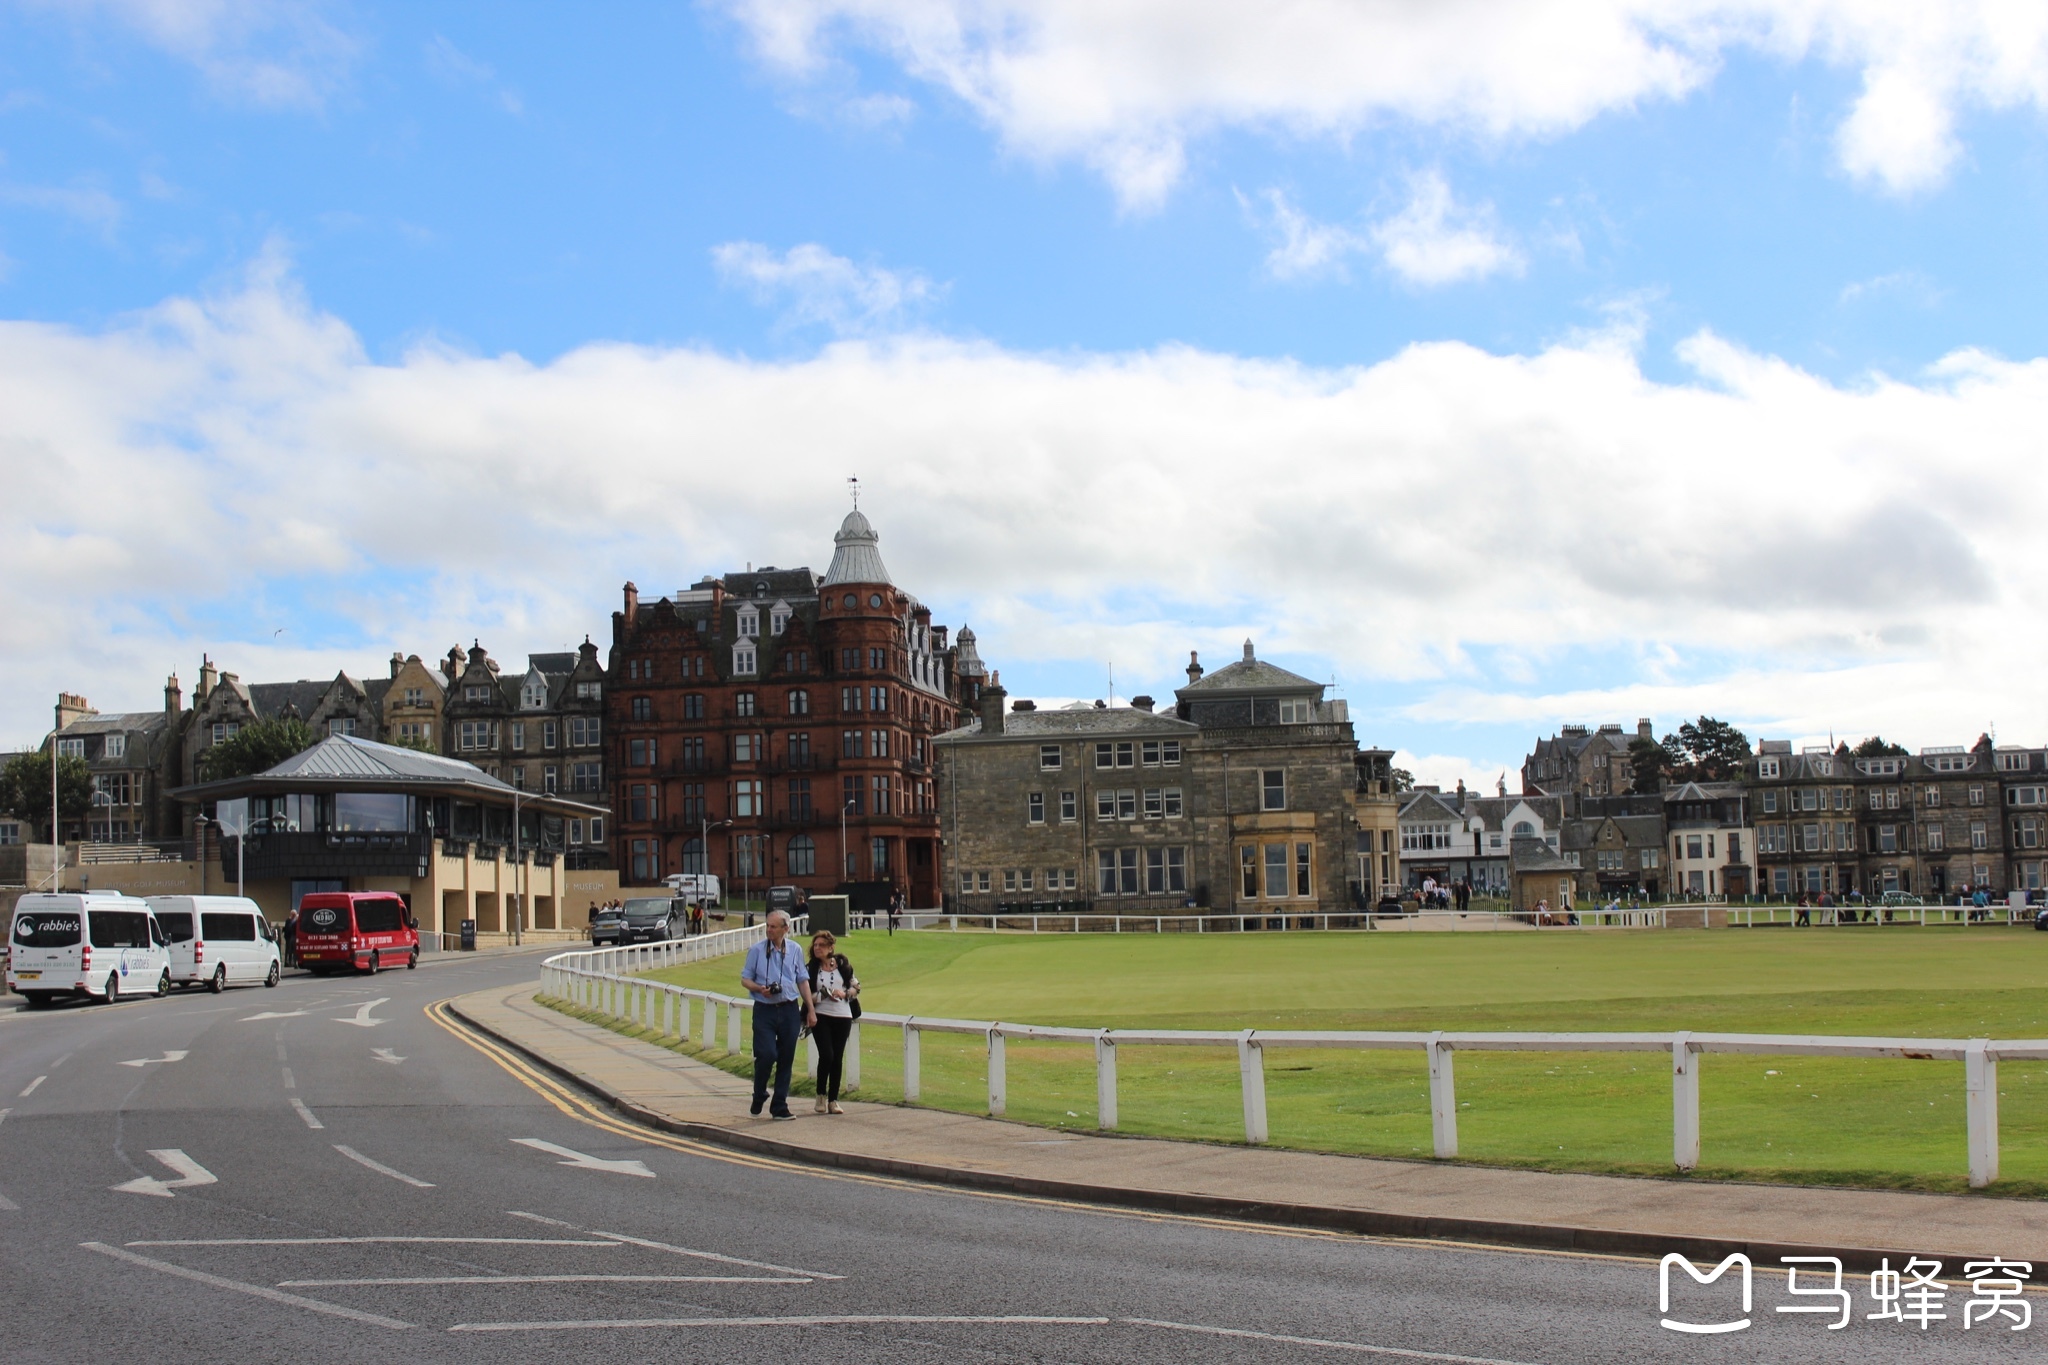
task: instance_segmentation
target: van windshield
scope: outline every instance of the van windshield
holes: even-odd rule
[[[159,924],[171,942],[186,942],[193,938],[193,917],[190,912],[158,912],[157,917]]]
[[[19,915],[14,923],[12,940],[15,944],[27,947],[51,948],[77,945],[80,940],[80,920],[76,914],[30,914]]]
[[[670,898],[633,898],[625,900],[623,908],[625,916],[629,919],[657,919],[669,917],[673,903]]]
[[[90,914],[90,941],[94,948],[147,948],[152,946],[147,915],[139,912],[96,910]]]
[[[404,927],[404,904],[399,899],[380,899],[357,901],[355,908],[357,931],[363,933],[394,932]]]

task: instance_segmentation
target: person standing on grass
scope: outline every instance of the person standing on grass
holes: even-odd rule
[[[891,937],[899,924],[899,919],[903,909],[905,897],[899,888],[898,890],[893,890],[887,906],[887,919],[888,932]]]
[[[766,937],[747,951],[740,980],[753,999],[754,1092],[749,1113],[758,1116],[770,1098],[769,1079],[773,1074],[771,1117],[779,1121],[795,1118],[787,1106],[791,1075],[802,1028],[817,1024],[804,955],[787,941],[790,924],[787,913],[775,909],[766,917]]]
[[[844,1114],[838,1101],[845,1052],[855,1016],[860,985],[847,958],[836,951],[836,935],[822,929],[812,935],[808,969],[810,996],[815,1011],[812,1035],[818,1048],[816,1113]]]

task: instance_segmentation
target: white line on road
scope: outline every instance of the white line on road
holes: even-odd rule
[[[1116,1321],[1122,1324],[1189,1333],[1291,1345],[1298,1345],[1427,1361],[1446,1362],[1450,1365],[1521,1365],[1521,1363],[1499,1359],[1297,1336],[1205,1325],[1122,1317]]]
[[[436,1188],[432,1183],[417,1179],[379,1162],[345,1145],[335,1144],[334,1149],[348,1158],[369,1169],[421,1189]]]
[[[289,1012],[263,1012],[245,1017],[239,1022],[252,1022],[301,1017],[305,1016],[309,1011],[303,1009]]]
[[[834,1281],[844,1279],[841,1275],[749,1260],[722,1254],[686,1248],[666,1243],[633,1236],[583,1228],[567,1222],[523,1211],[508,1211],[509,1216],[515,1217],[642,1247],[694,1258],[805,1277],[809,1279]]]
[[[202,1186],[217,1183],[217,1178],[180,1149],[149,1149],[149,1155],[178,1174],[179,1178],[167,1181],[147,1176],[143,1176],[110,1188],[114,1191],[170,1198],[174,1189]]]
[[[515,1144],[525,1146],[563,1158],[558,1164],[574,1168],[595,1170],[646,1178],[656,1178],[654,1173],[643,1163],[634,1159],[608,1160],[594,1157],[560,1145],[538,1139],[512,1139]]]
[[[274,1246],[305,1246],[383,1244],[496,1245],[596,1247],[618,1249],[625,1244],[619,1240],[594,1240],[494,1237],[392,1236],[341,1236],[286,1238],[237,1238],[138,1240],[125,1244],[131,1247]]]
[[[20,1092],[18,1097],[25,1098],[32,1094],[48,1077],[44,1075],[39,1075],[26,1087]]]
[[[369,1028],[377,1026],[388,1021],[369,1017],[376,1006],[389,1002],[390,997],[381,997],[362,1004],[353,1018],[338,1018],[333,1021]]]
[[[504,1275],[298,1280],[279,1282],[284,1287],[387,1287],[516,1284],[618,1283],[792,1285],[814,1283],[809,1279],[796,1277],[648,1275],[555,1274],[551,1275]]]
[[[324,1128],[324,1124],[319,1120],[302,1100],[294,1096],[289,1099],[290,1105],[305,1122],[309,1129],[317,1130]]]
[[[173,1051],[167,1050],[162,1057],[133,1059],[116,1063],[123,1066],[138,1068],[160,1064],[174,1063],[182,1060],[190,1054],[185,1051]]]
[[[456,1324],[447,1329],[452,1332],[476,1332],[593,1329],[850,1326],[869,1325],[948,1325],[1106,1326],[1113,1320],[1105,1317],[1078,1317],[1023,1315],[818,1315],[812,1316],[613,1320],[576,1320]]]
[[[0,1211],[8,1212],[19,1211],[19,1206],[7,1198],[4,1194],[0,1194]]]
[[[282,1068],[282,1075],[285,1088],[290,1089],[296,1089],[294,1073],[291,1068],[287,1066]]]
[[[396,1055],[394,1050],[389,1048],[378,1048],[373,1050],[373,1054],[376,1060],[394,1065],[402,1063],[409,1059]]]
[[[214,1287],[235,1291],[295,1307],[392,1329],[408,1329],[412,1324],[346,1307],[287,1293],[277,1289],[232,1280],[125,1251],[99,1242],[87,1241],[80,1246],[119,1260]]]

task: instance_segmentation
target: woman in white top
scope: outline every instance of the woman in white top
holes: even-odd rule
[[[853,1021],[858,1015],[859,983],[847,958],[835,951],[836,936],[822,929],[812,936],[809,970],[816,1020],[812,1031],[818,1050],[816,1113],[844,1114],[838,1101],[845,1050]]]

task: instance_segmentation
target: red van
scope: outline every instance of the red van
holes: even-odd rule
[[[316,975],[343,970],[364,970],[374,973],[384,967],[395,967],[402,960],[407,968],[417,967],[419,948],[417,925],[402,898],[391,892],[361,892],[357,893],[312,893],[304,896],[300,905],[296,937],[297,962]]]

